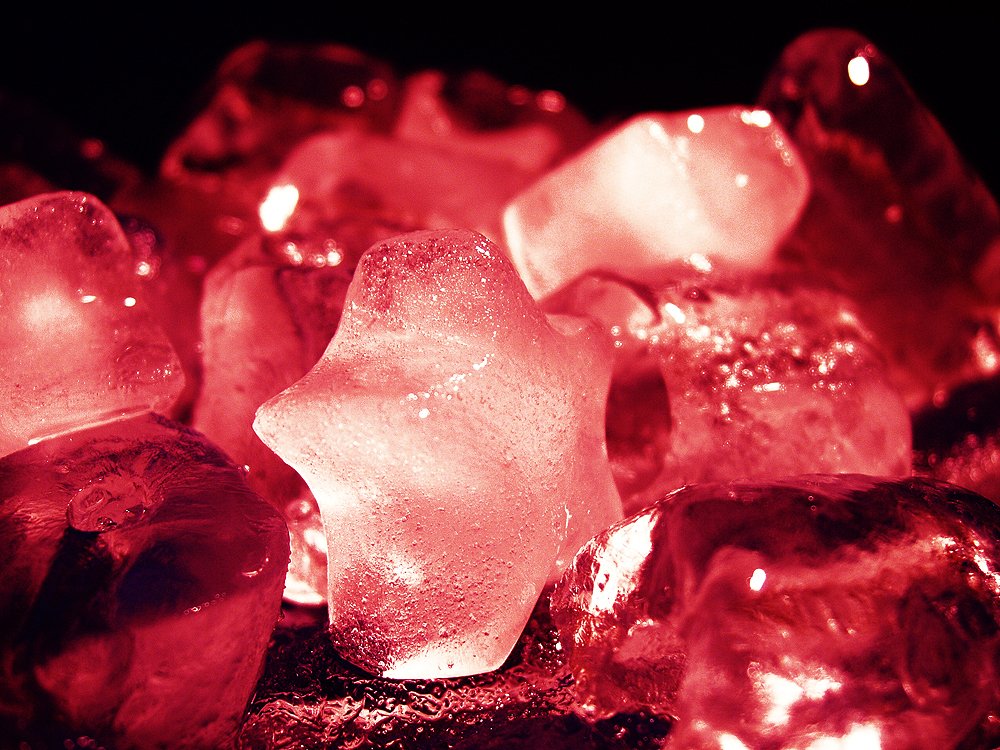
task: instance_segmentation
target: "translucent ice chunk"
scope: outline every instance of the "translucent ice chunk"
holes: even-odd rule
[[[622,514],[603,448],[603,412],[610,373],[589,328],[563,317],[547,321],[500,250],[480,234],[452,230],[406,234],[374,246],[363,256],[349,291],[339,329],[321,361],[300,381],[259,409],[254,427],[260,437],[305,478],[319,502],[328,541],[330,622],[334,642],[346,659],[374,673],[399,678],[457,676],[496,669],[510,653],[552,568],[561,569],[584,541]]]
[[[202,273],[260,228],[257,213],[274,172],[301,141],[314,133],[348,129],[389,132],[397,108],[396,75],[389,64],[352,48],[331,44],[285,44],[256,41],[238,48],[224,60],[207,89],[207,103],[185,130],[167,149],[161,164],[159,177],[120,194],[112,204],[115,211],[139,218],[158,228],[177,259]]]
[[[994,723],[1000,700],[996,671],[1000,625],[1000,511],[991,501],[954,486],[912,479],[896,481],[855,475],[815,475],[768,483],[734,483],[694,486],[675,493],[599,536],[581,552],[553,594],[552,613],[573,670],[581,706],[596,716],[640,707],[677,716],[666,748],[844,747],[913,748],[993,747],[998,738]]]
[[[912,409],[928,405],[937,393],[964,382],[1000,372],[1000,341],[995,304],[999,297],[993,258],[1000,256],[1000,210],[986,187],[967,165],[937,120],[919,101],[892,62],[871,41],[851,30],[825,29],[803,34],[785,49],[761,90],[759,104],[773,112],[796,146],[812,177],[813,195],[799,223],[780,251],[780,257],[835,285],[855,299],[864,322],[884,344],[894,379]]]
[[[266,174],[278,166],[292,147],[308,135],[321,131],[355,128],[389,131],[395,111],[398,84],[393,69],[387,63],[349,47],[332,44],[286,44],[255,41],[236,49],[221,64],[212,82],[210,102],[166,152],[161,171],[170,179],[186,181],[210,180],[239,173],[245,179],[252,174]]]
[[[4,362],[0,383],[5,407],[0,411],[0,456],[50,436],[148,411],[167,412],[183,387],[184,377],[177,359],[163,331],[153,323],[133,270],[133,255],[116,219],[100,201],[84,193],[49,193],[0,208],[0,299],[4,321],[0,333],[0,361]]]
[[[461,153],[470,153],[511,162],[528,172],[537,173],[551,167],[587,143],[594,136],[594,128],[560,93],[551,90],[531,91],[521,86],[512,86],[482,71],[474,71],[452,76],[436,70],[426,70],[405,78],[400,110],[393,132],[398,139],[440,144]]]
[[[457,151],[438,143],[408,142],[371,133],[341,132],[313,136],[298,147],[274,176],[268,196],[273,196],[274,205],[265,207],[261,217],[264,228],[273,232],[296,231],[298,227],[353,214],[369,217],[401,227],[401,231],[461,227],[480,232],[496,242],[501,236],[500,217],[504,206],[532,180],[534,174],[496,157]]]
[[[91,736],[98,743],[114,748],[225,747],[235,733],[262,667],[268,640],[277,619],[288,554],[287,532],[278,513],[249,489],[240,470],[199,434],[159,416],[148,415],[52,439],[0,459],[0,736],[54,748],[53,736]]]
[[[790,142],[766,110],[723,107],[682,113],[652,113],[634,117],[546,175],[508,205],[504,215],[505,241],[527,286],[535,297],[545,296],[587,270],[611,270],[640,281],[660,265],[696,254],[752,267],[766,266],[778,243],[798,217],[809,193],[808,177]]]
[[[587,274],[544,301],[546,311],[588,316],[602,323],[617,361],[606,416],[609,455],[627,515],[682,484],[740,478],[764,478],[811,472],[909,475],[911,443],[909,416],[900,395],[890,385],[883,361],[847,298],[796,278],[770,274],[733,274],[717,268],[712,273],[676,265],[663,268],[657,285],[643,285],[608,275]]]
[[[265,239],[246,242],[207,274],[201,313],[203,380],[193,424],[239,464],[247,468],[250,486],[287,515],[291,534],[292,553],[286,598],[298,604],[321,604],[326,600],[326,557],[315,542],[323,533],[315,501],[299,475],[265,446],[251,429],[257,407],[305,375],[320,358],[336,331],[353,268],[347,256],[338,264],[303,264],[295,266],[267,251]]]

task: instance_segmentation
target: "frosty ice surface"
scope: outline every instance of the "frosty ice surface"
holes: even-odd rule
[[[543,297],[587,270],[610,270],[640,281],[662,264],[694,254],[731,261],[748,268],[767,266],[779,241],[798,217],[809,191],[809,179],[791,143],[766,110],[723,107],[690,112],[637,115],[542,177],[508,206],[504,214],[504,239],[528,288],[537,297]]]
[[[627,514],[687,483],[742,478],[763,478],[818,471],[897,475],[910,474],[910,423],[904,404],[889,383],[884,363],[868,332],[858,322],[849,299],[799,278],[772,274],[733,273],[731,268],[691,268],[687,263],[661,267],[656,283],[640,284],[609,274],[587,274],[545,299],[544,310],[588,316],[601,322],[616,362],[606,414],[609,456]]]
[[[4,321],[0,331],[0,377],[4,406],[0,413],[0,456],[50,436],[148,411],[167,412],[183,387],[184,375],[166,336],[152,320],[139,286],[133,254],[114,215],[95,197],[81,193],[62,192],[42,195],[0,208],[0,303]]]
[[[408,233],[372,247],[362,258],[348,294],[338,332],[320,362],[303,379],[260,408],[254,426],[260,437],[305,478],[319,503],[328,539],[330,623],[336,646],[350,662],[385,676],[426,678],[469,674],[496,669],[510,653],[559,554],[566,563],[581,543],[622,514],[604,451],[603,408],[610,373],[589,328],[571,319],[546,319],[497,247],[476,232],[454,231]]]
[[[994,503],[956,486],[914,479],[894,480],[856,475],[815,475],[770,482],[735,482],[688,486],[603,533],[581,551],[553,594],[552,612],[575,675],[580,703],[595,716],[643,708],[676,716],[666,748],[770,747],[993,747],[998,738],[990,720],[1000,706],[996,669],[1000,618],[1000,511]]]

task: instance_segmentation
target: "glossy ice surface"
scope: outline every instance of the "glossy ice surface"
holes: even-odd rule
[[[375,245],[363,256],[349,291],[338,332],[320,362],[299,382],[260,408],[254,426],[260,437],[303,476],[319,502],[328,540],[330,621],[337,649],[350,661],[374,673],[397,677],[457,676],[495,669],[508,656],[551,570],[563,566],[585,540],[622,514],[604,449],[603,410],[610,372],[590,328],[580,321],[545,318],[497,246],[473,231],[415,232]]]
[[[671,495],[596,537],[578,556],[553,593],[552,612],[576,680],[576,693],[584,710],[598,716],[643,708],[676,716],[666,748],[844,747],[913,748],[993,747],[998,738],[994,718],[1000,705],[997,672],[1000,638],[1000,511],[993,502],[955,486],[914,479],[894,480],[856,475],[812,475],[778,481],[693,485]]]
[[[6,455],[49,436],[132,416],[148,411],[167,412],[183,388],[184,376],[177,358],[161,328],[154,322],[139,284],[141,269],[114,215],[95,197],[82,193],[60,192],[40,195],[0,208],[0,310],[3,316],[0,337],[0,391],[4,404],[0,417],[0,455]]]
[[[267,251],[265,239],[243,243],[207,275],[201,312],[204,376],[192,423],[246,470],[248,482],[259,494],[285,513],[292,535],[292,560],[285,597],[298,604],[322,604],[327,596],[325,543],[316,502],[298,474],[260,441],[251,427],[257,407],[302,377],[322,355],[336,331],[356,257],[334,265],[293,264],[286,258]]]
[[[159,416],[148,415],[54,438],[0,459],[0,738],[47,744],[63,730],[88,735],[112,748],[222,747],[233,738],[261,670],[270,635],[277,619],[288,556],[288,534],[277,512],[249,489],[240,470],[200,434]]]
[[[791,138],[811,178],[813,193],[802,217],[779,253],[780,258],[855,298],[863,322],[878,336],[892,369],[892,378],[911,408],[919,408],[961,382],[991,376],[1000,369],[997,318],[1000,216],[994,197],[963,158],[936,118],[919,100],[899,70],[872,41],[849,29],[824,29],[804,34],[786,47],[763,86],[757,103],[770,110]]]
[[[778,243],[798,217],[809,193],[809,179],[791,142],[767,111],[728,106],[688,112],[637,115],[548,173],[514,199],[504,212],[504,240],[530,292],[540,299],[588,270],[612,270],[628,278],[643,281],[662,264],[699,254],[712,260],[725,260],[747,268],[767,267]]]

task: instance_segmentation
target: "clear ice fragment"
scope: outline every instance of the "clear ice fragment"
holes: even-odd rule
[[[411,75],[403,81],[400,109],[393,132],[397,139],[442,145],[459,153],[476,154],[510,162],[527,171],[538,174],[556,164],[586,144],[594,136],[595,128],[557,91],[533,91],[521,86],[510,85],[483,71],[472,71],[457,75],[448,75],[438,70],[426,70]]]
[[[325,538],[314,498],[298,474],[261,442],[251,427],[258,407],[302,377],[319,360],[336,331],[356,257],[352,260],[346,252],[342,264],[296,264],[269,251],[267,238],[246,241],[207,274],[201,311],[203,381],[192,423],[240,465],[246,467],[249,486],[283,512],[290,527],[292,551],[286,598],[298,604],[323,604],[326,596]],[[335,232],[341,243],[345,245],[341,232]],[[319,246],[323,238],[311,238]]]
[[[494,156],[456,151],[440,143],[409,142],[372,133],[345,131],[314,136],[297,147],[272,178],[268,195],[276,202],[261,208],[262,227],[280,237],[303,229],[307,232],[319,221],[330,221],[352,215],[399,227],[398,234],[409,230],[463,228],[481,232],[496,242],[502,234],[500,219],[504,206],[533,179],[533,173]]]
[[[694,482],[776,477],[807,472],[856,473],[902,476],[910,474],[911,438],[909,416],[901,398],[890,383],[882,357],[856,316],[850,299],[791,275],[738,273],[717,267],[711,273],[684,265],[664,266],[656,284],[644,285],[607,274],[587,274],[544,300],[545,311],[588,317],[600,323],[616,362],[606,414],[609,457],[627,516],[673,489]]]
[[[212,82],[210,102],[168,149],[161,166],[162,174],[172,180],[194,183],[266,175],[281,164],[290,149],[307,136],[317,132],[356,128],[388,132],[395,114],[398,84],[394,70],[386,62],[347,46],[332,44],[288,44],[254,41],[235,50],[222,62]]]
[[[167,412],[184,387],[184,376],[175,354],[162,330],[154,323],[135,275],[132,251],[114,215],[95,197],[81,193],[62,192],[42,195],[0,208],[0,306],[4,319],[0,340],[0,382],[4,404],[0,417],[0,455],[8,454],[50,436],[150,411]]]
[[[588,270],[609,270],[641,282],[663,264],[697,254],[711,261],[718,259],[752,268],[768,266],[778,243],[799,216],[809,192],[808,174],[790,142],[767,110],[723,107],[687,112],[637,115],[563,163],[518,195],[504,211],[504,237],[513,259],[533,296],[540,299]]]
[[[0,738],[22,740],[34,747],[55,747],[56,739],[88,735],[105,746],[125,749],[226,747],[232,741],[263,666],[268,641],[277,620],[288,555],[288,535],[279,513],[250,490],[241,471],[201,435],[161,416],[147,415],[46,440],[0,460]]]
[[[962,383],[992,376],[1000,370],[1000,334],[997,327],[998,274],[1000,250],[1000,210],[986,186],[966,163],[938,121],[917,98],[894,64],[868,38],[846,29],[820,29],[800,36],[785,49],[762,88],[758,103],[772,112],[794,143],[812,179],[813,193],[800,221],[781,248],[779,258],[832,285],[855,299],[863,322],[882,342],[892,378],[912,410],[931,404],[935,394]],[[852,67],[865,69],[866,76],[852,75]]]
[[[593,717],[642,708],[677,717],[665,748],[860,747],[881,749],[995,747],[1000,693],[997,671],[1000,643],[1000,511],[993,502],[956,486],[916,479],[894,480],[856,475],[813,475],[776,481],[695,485],[678,491],[596,537],[578,556],[552,595],[552,614],[574,675],[580,706]]]
[[[349,289],[338,331],[322,358],[306,376],[259,409],[254,425],[257,434],[307,481],[319,504],[327,537],[330,623],[335,646],[347,660],[373,673],[396,678],[428,678],[465,675],[497,669],[509,655],[548,577],[562,568],[587,539],[622,515],[606,458],[602,420],[610,371],[589,326],[561,316],[547,320],[500,249],[480,234],[462,230],[408,233],[373,246],[363,256]]]

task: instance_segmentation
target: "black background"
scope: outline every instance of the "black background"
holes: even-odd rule
[[[840,4],[833,10],[790,10],[774,4],[746,3],[738,12],[712,3],[604,4],[589,12],[580,4],[560,13],[544,6],[468,4],[447,9],[410,3],[402,12],[389,5],[350,6],[334,3],[318,6],[278,2],[267,13],[206,2],[199,6],[167,5],[112,12],[98,6],[59,10],[49,5],[5,10],[0,26],[0,90],[31,101],[72,125],[80,134],[102,139],[113,151],[152,172],[164,149],[192,115],[197,93],[223,58],[237,46],[254,39],[325,41],[350,45],[393,63],[401,73],[429,67],[451,70],[482,68],[511,83],[559,90],[595,120],[646,111],[753,102],[766,75],[783,48],[803,31],[826,26],[850,27],[864,34],[895,62],[917,94],[944,125],[962,153],[998,194],[1000,172],[994,140],[999,127],[992,112],[998,92],[1000,38],[989,18],[953,6],[922,14],[900,9],[856,9]]]

